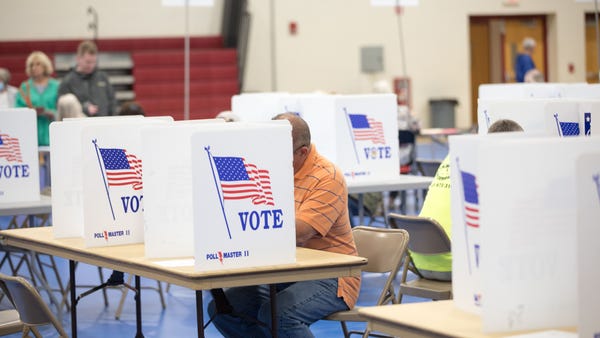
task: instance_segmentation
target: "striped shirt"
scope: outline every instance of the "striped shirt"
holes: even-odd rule
[[[302,167],[294,176],[294,189],[296,218],[312,226],[318,234],[306,242],[304,246],[308,248],[358,256],[349,221],[346,182],[340,169],[318,153],[315,146],[311,144],[311,149]],[[342,297],[351,310],[354,306],[359,295],[360,283],[360,277],[340,277],[338,281],[338,297]]]

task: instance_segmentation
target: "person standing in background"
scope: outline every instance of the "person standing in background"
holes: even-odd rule
[[[36,110],[37,114],[38,146],[49,146],[49,125],[56,117],[56,103],[58,96],[59,81],[51,77],[54,70],[51,61],[47,55],[40,51],[34,51],[28,57],[26,61],[26,74],[30,77],[21,84],[16,97],[16,107],[28,107]]]
[[[514,69],[516,82],[525,82],[525,75],[531,70],[536,68],[535,64],[532,57],[536,44],[535,39],[528,37],[523,40],[522,45],[523,52],[518,54],[515,60]]]
[[[9,85],[11,77],[10,72],[5,68],[0,68],[0,108],[11,108],[15,107],[16,101],[16,97],[18,89],[16,87]]]
[[[58,92],[59,96],[69,93],[74,94],[78,99],[82,105],[84,113],[88,116],[106,116],[115,115],[117,106],[114,91],[109,81],[108,75],[102,71],[97,69],[97,58],[98,50],[96,44],[91,41],[83,41],[78,45],[76,60],[76,67],[69,72],[64,78],[61,83]]]

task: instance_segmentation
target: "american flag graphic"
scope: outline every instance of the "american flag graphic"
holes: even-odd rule
[[[355,140],[358,141],[370,140],[375,144],[385,144],[385,140],[382,123],[378,121],[363,114],[348,114],[350,121]]]
[[[460,170],[461,174],[464,196],[465,220],[467,226],[478,228],[479,226],[479,202],[477,189],[476,178],[473,174]]]
[[[0,158],[4,158],[10,162],[22,162],[22,158],[21,153],[19,139],[11,136],[7,134],[0,134]]]
[[[134,190],[140,190],[143,188],[142,181],[142,161],[132,154],[129,154],[125,149],[103,148],[99,148],[100,153],[104,166],[109,187],[110,186],[132,186]]]
[[[591,135],[591,112],[585,112],[584,115],[584,135],[589,136]]]
[[[576,136],[580,135],[580,130],[579,123],[578,121],[574,122],[561,122],[558,117],[558,113],[554,114],[554,115],[558,128],[559,137],[560,136]]]
[[[274,201],[272,196],[270,175],[268,170],[260,169],[255,165],[246,163],[244,159],[240,157],[213,157],[219,178],[224,200],[235,200],[250,199],[254,205],[264,204],[269,205],[274,205]]]

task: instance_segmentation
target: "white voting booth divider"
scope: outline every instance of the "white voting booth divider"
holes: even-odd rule
[[[537,98],[560,98],[583,99],[592,99],[600,97],[600,84],[576,83],[508,83],[504,84],[483,84],[478,87],[478,98],[491,99],[514,99]]]
[[[139,158],[140,144],[139,130],[144,124],[169,123],[173,118],[147,119],[140,116],[112,117],[73,119],[61,122],[55,122],[50,125],[52,179],[53,185],[53,214],[54,234],[56,238],[73,237],[84,237],[87,246],[124,244],[130,240],[139,241],[139,237],[128,236],[129,240],[123,242],[124,236],[118,236],[122,230],[125,235],[125,227],[133,226],[137,227],[140,223],[128,217],[123,217],[123,203],[127,201],[127,214],[134,202],[133,193],[125,196],[124,189],[134,189],[134,184],[129,181],[129,185],[119,186],[117,177],[123,174],[130,179],[134,175],[135,165],[134,156]],[[142,204],[133,206],[139,210]],[[106,215],[98,214],[106,211]]]
[[[194,243],[193,210],[194,206],[192,189],[191,136],[194,132],[209,129],[215,124],[225,123],[224,119],[209,119],[205,120],[179,121],[169,125],[148,126],[142,129],[142,157],[144,161],[144,213],[145,225],[144,232],[146,257],[151,258],[186,257],[194,257]]]
[[[235,95],[232,99],[232,111],[238,115],[242,121],[265,121],[280,113],[287,112],[298,113],[310,126],[312,140],[321,154],[338,165],[342,169],[347,180],[368,180],[395,177],[399,175],[397,112],[397,103],[395,94],[345,95],[269,93]]]
[[[577,253],[576,225],[577,221],[577,179],[575,163],[580,155],[596,151],[600,145],[600,137],[579,137],[563,138],[510,133],[512,134],[454,136],[450,137],[452,201],[459,201],[452,204],[453,277],[454,299],[458,307],[482,315],[484,331],[489,332],[534,329],[577,325]]]
[[[192,136],[191,145],[194,216],[195,268],[200,271],[283,264],[295,262],[295,225],[291,127],[287,121],[270,121],[252,124],[229,123],[211,126],[210,130],[197,131]]]
[[[238,116],[241,121],[265,121],[269,120],[276,115],[282,113],[291,112],[296,113],[302,116],[301,104],[298,99],[305,95],[321,95],[319,94],[292,94],[284,92],[266,92],[264,93],[248,93],[232,96],[231,104],[232,112]]]
[[[589,135],[600,134],[600,127],[593,128],[594,116],[600,117],[600,100],[584,99],[559,99],[553,98],[542,99],[538,98],[530,99],[480,99],[478,101],[478,116],[479,134],[486,134],[489,127],[492,123],[500,119],[510,119],[520,124],[526,132],[551,135],[566,136]]]
[[[392,94],[374,94],[370,95],[331,95],[309,96],[302,98],[301,103],[303,117],[311,127],[311,135],[321,154],[337,164],[344,173],[347,180],[355,180],[359,181],[381,179],[397,177],[399,173],[397,110],[396,96]]]
[[[600,267],[597,263],[600,259],[600,247],[598,243],[600,232],[599,222],[600,218],[600,151],[595,153],[585,154],[579,157],[576,164],[577,196],[577,256],[578,282],[576,286],[578,291],[578,303],[579,322],[578,329],[579,337],[593,338],[600,337],[600,322],[597,317],[600,312],[600,294],[597,289],[600,278]]]
[[[291,127],[287,121],[227,123],[220,119],[177,122],[167,119],[128,118],[80,119],[51,124],[53,173],[59,182],[53,192],[59,196],[53,203],[53,211],[59,219],[55,221],[55,237],[83,237],[87,246],[106,246],[144,242],[148,258],[195,257],[197,271],[295,263],[295,230]],[[61,174],[67,173],[70,179],[61,181]]]
[[[86,126],[81,132],[83,172],[84,239],[87,247],[140,243],[144,241],[144,219],[143,215],[144,205],[142,145],[141,138],[141,128],[156,124],[172,124],[166,121],[157,119],[142,119],[135,123],[124,123],[118,122],[111,124]]]
[[[26,108],[0,110],[0,203],[35,201],[40,200],[39,162],[37,140],[37,130],[36,111]]]

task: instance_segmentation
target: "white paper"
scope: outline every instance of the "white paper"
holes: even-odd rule
[[[506,338],[576,338],[580,336],[577,333],[561,331],[557,330],[546,330],[548,331],[544,331],[526,334],[514,335],[509,336]]]

